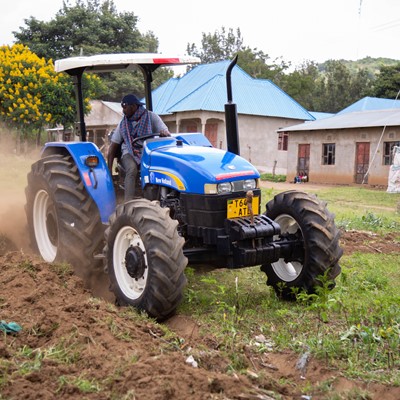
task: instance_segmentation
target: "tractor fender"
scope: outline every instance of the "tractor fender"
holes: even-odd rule
[[[108,223],[109,216],[114,212],[116,205],[116,197],[110,172],[105,160],[99,148],[93,142],[50,142],[45,144],[40,157],[44,157],[53,154],[62,154],[66,151],[71,155],[79,172],[82,181],[87,191],[97,205],[102,223]],[[97,156],[99,161],[96,167],[88,167],[85,162],[88,156]]]

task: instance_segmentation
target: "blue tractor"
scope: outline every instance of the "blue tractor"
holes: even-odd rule
[[[231,71],[237,60],[232,61],[226,75],[228,101],[225,108],[227,151],[214,148],[202,133],[177,133],[169,137],[141,137],[143,148],[140,176],[141,197],[127,202],[118,201],[118,178],[110,173],[102,154],[96,145],[87,141],[83,109],[82,80],[83,73],[139,69],[144,75],[147,108],[152,109],[151,89],[152,73],[159,67],[199,62],[195,57],[170,57],[154,54],[113,54],[71,58],[55,61],[56,71],[71,74],[76,86],[81,142],[52,142],[45,145],[39,160],[31,166],[26,191],[26,211],[32,246],[47,262],[66,261],[73,265],[78,274],[84,278],[94,274],[108,273],[110,291],[114,293],[117,304],[132,306],[161,321],[173,314],[181,301],[186,282],[185,271],[186,266],[206,265],[213,268],[237,268],[260,266],[267,277],[267,284],[272,286],[280,297],[290,299],[300,290],[312,292],[323,283],[322,275],[333,284],[340,271],[339,260],[342,254],[333,215],[327,210],[326,205],[314,196],[294,190],[280,193],[267,203],[265,212],[261,211],[260,175],[256,168],[239,155],[239,146],[236,105],[232,102]]]

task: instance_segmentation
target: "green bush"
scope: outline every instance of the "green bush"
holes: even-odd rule
[[[262,173],[260,177],[262,181],[263,180],[274,182],[286,182],[286,175],[274,175],[270,173]]]

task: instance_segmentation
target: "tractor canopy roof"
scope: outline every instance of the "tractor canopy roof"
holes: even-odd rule
[[[200,59],[197,57],[188,56],[168,55],[152,53],[123,53],[119,54],[102,54],[90,56],[73,57],[61,59],[55,61],[55,72],[65,72],[72,76],[74,80],[77,97],[77,101],[81,138],[82,141],[86,141],[86,129],[84,119],[84,108],[82,88],[82,76],[84,72],[92,72],[96,73],[116,71],[131,71],[135,69],[142,71],[144,78],[144,84],[146,103],[147,109],[152,110],[151,83],[153,79],[152,74],[158,67],[163,66],[169,67],[186,64],[199,63]]]
[[[73,57],[57,60],[55,62],[55,72],[66,72],[75,75],[72,71],[83,68],[88,72],[92,72],[127,71],[146,66],[153,71],[160,66],[172,66],[196,63],[200,62],[200,58],[191,56],[168,55],[152,53],[124,53],[120,54],[102,54],[90,56]]]

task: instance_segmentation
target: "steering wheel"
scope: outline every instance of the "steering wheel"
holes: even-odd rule
[[[143,146],[143,141],[147,139],[152,138],[159,136],[159,133],[153,133],[151,134],[145,135],[134,138],[131,143],[132,143],[132,145],[136,144],[139,148],[142,148]],[[142,141],[142,143],[138,143],[136,142]]]

